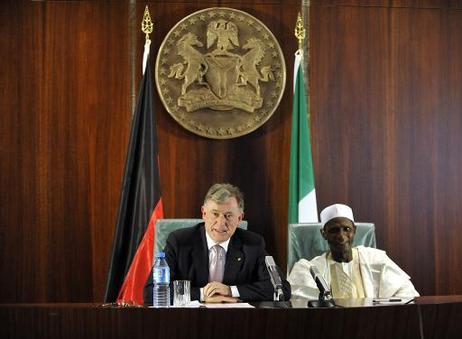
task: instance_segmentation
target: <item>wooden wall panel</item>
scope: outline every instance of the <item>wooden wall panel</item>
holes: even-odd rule
[[[117,207],[130,119],[129,92],[126,6],[121,3],[95,2],[12,2],[2,5],[2,32],[7,38],[1,49],[6,72],[1,75],[6,93],[1,96],[2,120],[1,189],[2,193],[0,212],[1,228],[1,301],[82,301],[100,299],[103,292],[113,228]]]
[[[212,140],[197,136],[185,130],[170,117],[158,99],[159,115],[159,151],[161,162],[161,179],[166,217],[200,217],[200,206],[207,190],[214,182],[230,182],[242,188],[246,199],[246,218],[250,224],[250,229],[263,235],[270,250],[281,263],[285,262],[287,237],[286,230],[287,211],[288,159],[291,105],[292,106],[290,89],[292,85],[291,71],[296,42],[293,36],[293,27],[299,7],[297,1],[241,2],[220,2],[220,6],[237,8],[247,12],[264,22],[281,42],[281,46],[285,55],[288,72],[286,90],[281,104],[271,119],[255,132],[236,139],[226,140]],[[198,4],[166,2],[150,2],[149,7],[156,23],[155,38],[152,49],[157,50],[163,39],[172,27],[184,17],[198,10],[217,5],[212,2]],[[138,12],[142,13],[144,2],[139,4]],[[141,38],[138,45],[144,43]]]
[[[439,8],[447,8],[462,9],[462,0],[310,0],[311,4],[316,7],[317,6],[332,6],[365,7],[373,7],[396,8],[414,8],[418,9]]]
[[[424,294],[460,293],[460,279],[462,268],[460,240],[455,237],[459,224],[462,184],[460,176],[462,156],[456,145],[462,143],[461,130],[462,79],[458,60],[462,53],[462,12],[433,9],[322,6],[312,9],[312,97],[316,176],[320,205],[324,206],[335,201],[347,202],[355,209],[357,220],[374,221],[377,225],[378,245],[390,254],[412,277],[419,291]]]
[[[139,71],[144,37],[138,30],[144,8],[147,3],[155,21],[152,48],[155,54],[167,32],[183,17],[199,9],[214,6],[225,6],[245,10],[265,23],[279,39],[285,55],[288,73],[286,91],[280,106],[272,118],[255,132],[237,139],[216,141],[193,135],[176,123],[156,99],[163,196],[166,217],[198,217],[203,196],[210,185],[217,181],[229,181],[241,187],[246,195],[246,216],[252,229],[265,237],[270,252],[284,268],[286,259],[287,199],[293,53],[297,47],[292,32],[300,1],[87,1],[3,2],[0,6],[0,54],[3,60],[0,75],[0,210],[0,302],[69,301],[102,301],[117,210],[133,101],[140,77]],[[462,294],[462,247],[458,237],[462,186],[460,170],[462,166],[461,140],[462,116],[462,14],[459,1],[375,0],[313,1],[311,11],[311,118],[315,173],[319,208],[340,201],[352,205],[358,220],[376,222],[378,243],[411,275],[419,291],[425,294]]]

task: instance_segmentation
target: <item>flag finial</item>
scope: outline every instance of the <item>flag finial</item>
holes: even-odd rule
[[[295,37],[296,37],[298,41],[299,49],[302,50],[303,42],[303,41],[305,37],[305,29],[303,25],[303,21],[300,13],[299,11],[297,18],[295,29]]]
[[[153,22],[152,22],[148,7],[147,5],[146,5],[143,16],[143,19],[141,25],[141,29],[146,35],[146,41],[149,41],[149,33],[150,35],[153,31]]]
[[[148,6],[146,5],[143,16],[143,19],[141,25],[141,29],[146,35],[144,49],[142,65],[142,73],[144,74],[146,68],[146,64],[148,59],[150,48],[151,41],[149,37],[149,36],[153,31],[153,24],[149,11]]]

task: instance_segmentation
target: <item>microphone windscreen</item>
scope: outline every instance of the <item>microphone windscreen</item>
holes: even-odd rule
[[[265,256],[265,264],[268,266],[276,266],[275,262],[272,256]]]
[[[310,266],[310,272],[314,280],[318,276],[320,276],[320,273],[317,267],[313,265],[314,266]]]

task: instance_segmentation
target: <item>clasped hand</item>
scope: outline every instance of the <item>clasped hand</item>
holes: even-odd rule
[[[232,296],[231,289],[230,287],[222,283],[214,281],[209,283],[205,286],[203,290],[204,296],[204,302],[215,303],[225,302],[234,303],[238,301],[238,299]]]

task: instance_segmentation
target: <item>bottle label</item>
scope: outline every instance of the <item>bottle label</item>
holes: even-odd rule
[[[169,268],[164,268],[155,268],[153,274],[154,283],[158,283],[169,284],[170,282],[170,275]]]

